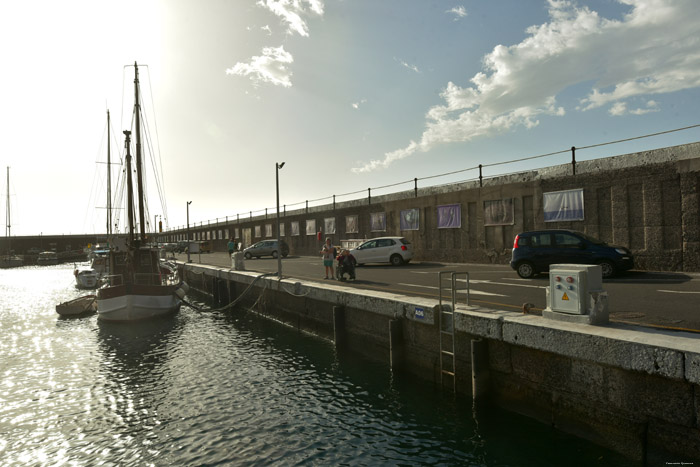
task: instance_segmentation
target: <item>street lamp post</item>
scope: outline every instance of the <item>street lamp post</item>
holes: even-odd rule
[[[189,263],[191,262],[190,255],[190,247],[189,249],[190,244],[190,240],[189,221],[189,205],[193,202],[191,201],[187,201],[187,227],[186,231],[187,239],[187,262]]]
[[[280,234],[280,217],[279,188],[279,170],[283,168],[285,162],[280,163],[276,163],[276,193],[277,207],[276,211],[277,223],[277,240],[278,244],[277,246],[278,274],[278,280],[281,280],[282,276],[282,264],[281,260],[282,254],[282,248]]]

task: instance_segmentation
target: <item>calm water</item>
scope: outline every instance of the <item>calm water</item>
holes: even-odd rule
[[[467,465],[492,466],[635,465],[619,456],[591,444],[550,430],[547,426],[492,408],[473,411],[470,401],[457,402],[436,390],[432,384],[393,375],[387,366],[346,354],[338,355],[331,344],[242,311],[230,313],[200,313],[185,307],[174,318],[127,326],[98,323],[95,315],[77,319],[59,319],[54,305],[82,294],[73,287],[72,265],[0,270],[0,465]]]

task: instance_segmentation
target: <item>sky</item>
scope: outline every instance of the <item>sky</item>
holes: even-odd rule
[[[422,187],[475,179],[481,163],[486,176],[570,163],[570,153],[506,163],[536,156],[700,125],[700,0],[311,0],[0,0],[0,120],[1,212],[7,226],[7,170],[8,166],[11,235],[102,233],[106,231],[107,109],[111,117],[111,162],[124,160],[124,131],[132,127],[134,63],[138,63],[149,146],[157,150],[146,158],[149,232],[158,220],[171,229],[186,225],[188,200],[190,224],[275,211],[277,163],[286,162],[279,174],[280,204],[291,210],[316,205],[365,197],[370,187],[373,196],[412,189],[414,177]],[[700,141],[700,127],[575,152],[580,161]],[[118,198],[117,180],[123,166],[113,165],[112,192]]]

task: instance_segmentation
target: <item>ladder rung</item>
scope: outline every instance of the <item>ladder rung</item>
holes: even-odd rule
[[[442,373],[445,374],[452,376],[455,376],[455,373],[451,371],[447,370],[442,370]]]
[[[447,355],[454,356],[454,353],[450,351],[445,350],[441,350],[442,353]]]

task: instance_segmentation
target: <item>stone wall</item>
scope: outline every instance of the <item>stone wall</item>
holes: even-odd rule
[[[700,352],[698,336],[688,333],[668,332],[623,325],[592,326],[548,320],[539,316],[459,305],[454,316],[456,371],[455,391],[461,397],[474,397],[476,385],[472,381],[480,381],[480,396],[508,409],[536,419],[555,428],[590,440],[650,465],[700,460]],[[212,296],[221,306],[239,299],[239,304],[265,317],[335,342],[337,347],[390,363],[394,371],[406,372],[452,390],[452,381],[441,378],[439,301],[429,299],[347,288],[339,284],[323,284],[270,277],[259,277],[258,273],[236,271],[204,265],[180,265],[185,278],[191,286]],[[487,359],[482,364],[474,358],[475,342],[483,344]]]
[[[282,216],[286,241],[292,255],[315,255],[321,247],[315,235],[306,235],[306,222],[314,221],[323,238],[331,237],[336,246],[349,239],[362,239],[390,235],[402,235],[412,241],[417,261],[475,262],[508,263],[516,233],[539,228],[567,228],[579,230],[612,244],[629,247],[633,251],[638,269],[681,271],[700,271],[700,205],[698,194],[700,183],[700,142],[685,145],[576,163],[575,169],[569,164],[488,179],[481,184],[477,181],[421,189],[286,212]],[[267,226],[276,238],[276,222],[274,212],[269,215],[190,228],[192,232],[210,233],[215,251],[226,251],[226,233],[244,238],[247,229],[253,242],[264,239]],[[584,189],[585,221],[544,223],[543,193],[580,188]],[[514,220],[512,225],[484,226],[484,201],[513,198]],[[437,228],[437,206],[461,204],[461,228]],[[420,214],[419,230],[401,230],[399,217],[401,210],[418,209]],[[373,232],[370,227],[370,214],[386,212],[386,231]],[[358,216],[359,232],[346,232],[346,216]],[[323,221],[328,218],[335,219],[336,233],[326,233]],[[182,236],[183,230],[169,233],[172,242]],[[300,235],[291,235],[293,222],[298,223]],[[256,226],[261,231],[261,236],[255,236]]]

